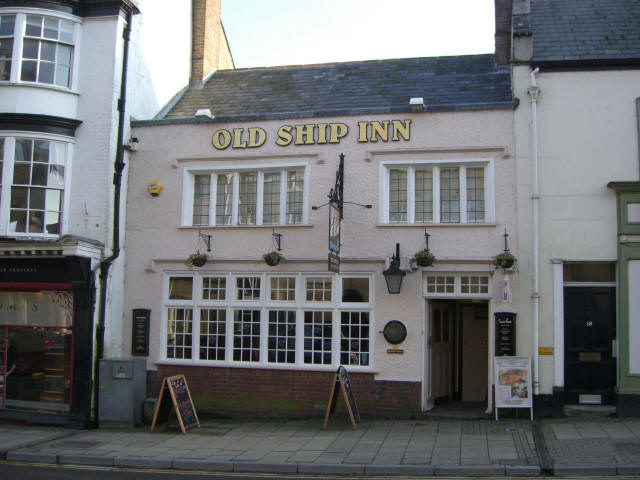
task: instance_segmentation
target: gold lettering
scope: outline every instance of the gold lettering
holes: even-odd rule
[[[389,121],[384,120],[382,123],[375,121],[371,122],[372,131],[371,138],[371,142],[377,142],[379,137],[381,141],[388,142],[388,129]]]
[[[288,125],[282,125],[278,130],[278,138],[275,143],[280,146],[288,146],[292,142],[293,138],[291,131],[292,127]]]
[[[360,121],[359,123],[358,121],[359,133],[358,142],[363,143],[367,142],[368,141],[367,134],[367,130],[368,122],[364,121]]]
[[[321,144],[327,144],[326,131],[328,124],[324,123],[321,123],[317,125],[318,131],[318,138],[316,143]]]
[[[296,131],[296,138],[295,145],[301,145],[305,144],[310,145],[314,144],[314,124],[301,124],[295,125]]]
[[[411,119],[406,119],[408,120],[404,120],[404,124],[399,120],[392,120],[393,133],[392,140],[397,142],[399,139],[398,134],[400,134],[404,140],[409,141],[410,139],[410,129]]]
[[[248,146],[247,145],[246,141],[242,141],[242,137],[244,129],[240,128],[235,128],[237,129],[233,129],[233,132],[234,140],[232,148],[245,148]]]
[[[222,129],[214,132],[212,139],[213,146],[219,150],[224,150],[230,145],[231,141],[231,135],[226,129]]]
[[[348,126],[343,123],[332,123],[328,126],[330,126],[330,136],[329,143],[339,143],[341,138],[345,137],[348,132]]]
[[[264,129],[257,127],[253,127],[248,129],[249,135],[249,145],[248,143],[249,148],[256,148],[261,146],[265,143],[266,139],[266,133]]]

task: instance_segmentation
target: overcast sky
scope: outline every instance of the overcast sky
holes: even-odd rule
[[[222,19],[236,68],[352,61],[378,59],[489,53],[494,52],[494,0],[222,0]]]

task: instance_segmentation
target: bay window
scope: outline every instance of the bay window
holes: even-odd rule
[[[0,137],[0,233],[7,235],[58,235],[63,233],[64,207],[66,199],[65,193],[69,182],[68,173],[71,143],[46,138],[16,137]]]
[[[290,166],[281,168],[261,168],[233,171],[193,172],[186,170],[183,203],[183,225],[204,226],[252,225],[282,225],[300,224],[305,223],[306,183],[304,166]]]
[[[0,81],[10,81],[15,83],[30,82],[72,89],[72,78],[75,42],[75,31],[77,23],[69,19],[50,16],[22,13],[0,14]]]
[[[165,277],[165,309],[163,358],[168,361],[188,361],[200,364],[257,364],[270,366],[316,368],[334,368],[338,365],[365,367],[371,366],[372,340],[372,308],[373,286],[370,276],[361,274],[332,276],[304,274],[273,275],[269,274],[191,273],[187,275],[171,274]]]
[[[494,221],[493,182],[492,184],[493,164],[490,159],[445,163],[433,162],[415,162],[407,163],[385,162],[381,164],[381,223],[396,224],[454,224],[487,223]]]

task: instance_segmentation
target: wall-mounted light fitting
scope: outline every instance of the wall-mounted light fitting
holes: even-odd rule
[[[396,243],[396,251],[391,259],[389,268],[383,271],[389,294],[399,294],[400,292],[403,278],[406,274],[405,270],[400,269],[400,264],[399,243]]]

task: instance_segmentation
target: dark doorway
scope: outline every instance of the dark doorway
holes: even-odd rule
[[[613,341],[616,336],[615,287],[564,287],[565,351],[565,403],[570,404],[586,403],[601,404],[612,404],[616,379],[616,361],[613,355]]]

